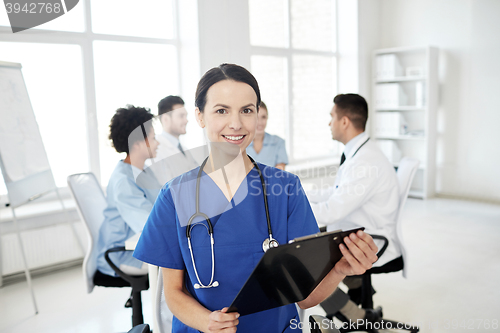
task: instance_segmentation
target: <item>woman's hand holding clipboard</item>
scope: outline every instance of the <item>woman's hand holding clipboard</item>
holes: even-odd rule
[[[341,280],[347,275],[356,275],[363,274],[377,259],[376,254],[377,248],[370,235],[363,232],[363,228],[352,230],[320,233],[296,239],[289,243],[269,250],[265,253],[244,285],[229,307],[228,312],[238,312],[241,316],[297,302],[304,308],[316,305],[328,297]]]
[[[343,254],[343,258],[337,262],[334,268],[338,273],[348,276],[351,275],[359,275],[364,274],[367,270],[372,268],[372,264],[378,259],[377,254],[378,248],[371,237],[362,230],[356,232],[344,237],[342,244],[339,244],[339,248]]]

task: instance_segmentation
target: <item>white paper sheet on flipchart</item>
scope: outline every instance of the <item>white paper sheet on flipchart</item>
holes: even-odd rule
[[[34,174],[50,169],[50,167],[31,104],[25,83],[21,72],[21,68],[0,66],[0,154],[2,158],[4,170],[8,177],[7,181],[15,182],[28,176]]]

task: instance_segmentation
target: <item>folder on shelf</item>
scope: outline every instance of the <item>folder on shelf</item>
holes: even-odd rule
[[[377,109],[381,109],[388,108],[386,109],[397,108],[407,104],[407,97],[404,91],[399,83],[386,83],[382,84],[378,84],[376,87],[376,98],[375,105]]]
[[[402,67],[398,58],[396,54],[384,54],[376,56],[376,80],[388,80],[393,79],[396,77],[400,77],[404,75]]]
[[[377,136],[398,136],[407,133],[407,125],[403,115],[398,112],[378,112],[376,115],[376,123],[375,132]]]
[[[269,249],[263,256],[229,307],[228,312],[237,312],[241,315],[246,315],[305,300],[309,295],[342,257],[338,244],[343,244],[343,239],[349,235],[365,228],[352,229],[354,230],[326,232],[300,238],[278,247]]]
[[[424,107],[425,103],[424,83],[423,81],[419,81],[415,83],[415,106],[418,107]]]

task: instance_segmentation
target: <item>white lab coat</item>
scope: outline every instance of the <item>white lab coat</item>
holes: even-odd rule
[[[385,236],[390,242],[385,252],[374,265],[378,267],[402,255],[396,232],[396,221],[399,202],[399,186],[394,168],[372,140],[367,141],[358,151],[358,149],[368,138],[367,134],[363,133],[340,167],[337,174],[334,187],[330,187],[325,191],[308,191],[308,197],[311,202],[311,206],[318,223],[326,225],[328,231],[340,229],[345,230],[360,227],[365,227],[365,231],[370,234]],[[375,243],[381,249],[383,242],[375,239]]]
[[[167,182],[176,177],[199,166],[189,150],[183,148],[185,155],[164,135],[156,135],[156,139],[159,143],[157,150],[157,156],[152,160],[152,164],[149,166],[153,171],[160,184],[163,185]]]

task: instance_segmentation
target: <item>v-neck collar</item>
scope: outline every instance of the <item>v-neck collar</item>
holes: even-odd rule
[[[217,188],[219,194],[224,198],[227,203],[224,208],[223,212],[220,214],[222,214],[226,211],[232,208],[235,208],[239,203],[244,200],[244,198],[240,201],[239,200],[237,204],[234,200],[234,198],[237,197],[243,184],[245,183],[245,186],[248,190],[248,178],[250,174],[254,171],[255,167],[254,165],[252,168],[245,176],[234,193],[230,200],[228,200],[221,188],[217,185],[213,179],[203,170],[202,171],[202,179],[206,177],[207,179],[208,177],[210,184],[211,182],[210,186]]]

